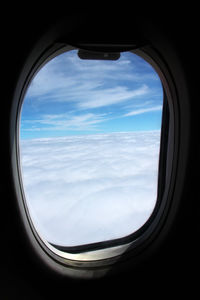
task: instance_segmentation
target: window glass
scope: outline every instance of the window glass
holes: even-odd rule
[[[28,88],[21,108],[19,140],[21,169],[25,198],[31,219],[39,235],[48,242],[62,246],[71,247],[122,238],[133,233],[144,225],[151,215],[156,205],[160,140],[163,98],[163,93],[161,81],[152,66],[140,57],[130,52],[123,52],[118,60],[114,61],[104,60],[83,60],[78,57],[76,49],[57,56],[40,69]]]

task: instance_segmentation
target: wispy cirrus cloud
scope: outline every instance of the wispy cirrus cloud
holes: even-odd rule
[[[162,111],[162,106],[160,105],[156,106],[150,107],[145,108],[137,109],[131,111],[123,115],[125,117],[133,116],[146,113],[151,112]]]
[[[23,130],[27,131],[31,131],[42,130],[48,131],[55,130],[53,131],[72,130],[76,130],[80,131],[89,130],[95,130],[96,126],[95,125],[105,121],[108,119],[107,118],[106,114],[99,114],[87,113],[89,114],[76,115],[64,114],[60,114],[42,115],[39,119],[31,120],[24,120],[23,122],[26,126],[27,124],[31,125],[27,128]]]
[[[148,93],[149,89],[147,85],[143,85],[137,89],[131,90],[126,87],[120,86],[115,87],[113,88],[107,89],[100,91],[97,90],[88,94],[87,95],[85,101],[79,103],[79,107],[88,109],[91,108],[96,108],[101,107],[108,106],[120,103],[131,99],[132,101],[135,97],[139,97],[144,95]]]
[[[124,64],[128,65],[131,62],[127,59],[124,59],[116,63],[110,62],[112,63],[107,62],[97,61],[88,61],[80,60],[77,56],[76,51],[73,51],[66,54],[57,57],[53,60],[46,64],[37,74],[33,80],[29,88],[27,96],[30,97],[44,97],[51,94],[51,98],[55,98],[57,101],[60,96],[62,102],[63,101],[68,99],[64,96],[73,96],[71,95],[78,96],[83,95],[83,91],[88,91],[93,90],[97,88],[102,85],[103,81],[108,80],[121,80],[121,76],[123,76],[124,80],[130,80],[130,75],[127,71],[127,65],[126,68],[126,73],[125,71]]]
[[[27,92],[22,109],[22,119],[21,126],[22,132],[43,132],[43,137],[45,129],[48,137],[52,129],[52,136],[57,132],[66,130],[66,134],[73,130],[83,132],[87,130],[97,130],[103,132],[121,131],[121,123],[124,130],[128,131],[133,128],[139,128],[136,123],[126,121],[128,117],[162,110],[162,86],[156,73],[146,62],[137,56],[131,53],[122,53],[121,58],[117,61],[98,61],[82,60],[78,58],[76,51],[71,51],[58,56],[44,66],[37,74],[33,80]],[[159,128],[159,116],[158,116],[154,123],[158,125],[149,125],[149,129]]]
[[[91,78],[91,74],[87,82],[86,78],[79,80],[78,76],[75,78],[69,76],[64,78],[58,74],[58,78],[54,79],[55,73],[51,77],[51,72],[43,72],[46,74],[40,74],[40,76],[33,84],[30,88],[28,95],[30,97],[37,97],[39,101],[44,101],[62,103],[71,102],[78,109],[90,109],[108,106],[117,104],[132,100],[137,97],[143,96],[151,93],[151,89],[145,84],[141,84],[133,88],[120,84],[113,85],[110,87],[102,83],[100,79]]]
[[[27,97],[35,97],[36,101],[61,102],[72,102],[78,109],[90,109],[112,105],[121,103],[122,102],[151,93],[151,90],[147,83],[147,79],[157,77],[150,72],[140,75],[135,65],[131,64],[131,60],[127,57],[122,57],[120,61],[115,62],[89,61],[85,61],[78,59],[76,53],[72,52],[67,55],[56,58],[41,69],[32,82],[27,93]]]

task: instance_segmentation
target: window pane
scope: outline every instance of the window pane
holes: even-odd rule
[[[37,74],[30,84],[22,105],[20,120],[20,153],[23,184],[28,209],[34,225],[40,236],[51,243],[63,246],[75,246],[111,240],[124,237],[131,234],[137,230],[149,219],[156,204],[161,125],[163,98],[162,84],[157,74],[151,66],[140,57],[130,52],[121,53],[121,57],[117,61],[83,60],[78,57],[76,49],[59,55],[46,64]]]

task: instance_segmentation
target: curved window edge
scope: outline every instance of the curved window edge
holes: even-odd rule
[[[163,186],[158,192],[159,198],[155,207],[152,215],[149,220],[145,223],[144,227],[127,238],[121,238],[117,243],[110,241],[102,244],[98,243],[93,247],[79,247],[75,249],[63,249],[50,244],[42,239],[35,230],[30,217],[26,203],[20,171],[19,150],[19,115],[20,107],[27,89],[33,77],[46,62],[61,53],[75,48],[62,43],[57,43],[42,54],[37,61],[32,64],[31,69],[28,75],[18,87],[20,94],[15,100],[12,116],[14,121],[11,127],[11,137],[14,141],[12,152],[12,159],[13,173],[19,209],[29,238],[34,244],[36,248],[41,246],[40,251],[44,251],[50,258],[64,266],[71,266],[81,268],[90,266],[97,267],[108,266],[123,256],[129,255],[133,255],[147,246],[155,238],[161,227],[168,213],[168,209],[170,205],[170,194],[173,189],[173,173],[175,173],[176,166],[173,164],[176,160],[177,150],[175,154],[175,135],[178,136],[178,122],[175,123],[174,112],[175,114],[174,105],[176,102],[176,92],[166,65],[153,48],[149,46],[145,46],[137,50],[133,50],[133,53],[137,54],[153,66],[161,80],[163,85],[165,101],[169,105],[165,110],[166,125],[162,121],[162,126],[167,126],[167,143],[163,144],[166,139],[163,135],[163,127],[161,131],[161,142],[160,147],[162,147],[159,165],[159,186]],[[161,171],[161,165],[166,167],[165,172]],[[178,118],[177,109],[176,110],[176,120]]]

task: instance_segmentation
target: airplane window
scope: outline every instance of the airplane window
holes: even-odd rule
[[[158,174],[163,103],[163,93],[162,84],[158,75],[151,65],[139,56],[131,52],[122,52],[119,59],[115,60],[81,59],[77,54],[78,50],[71,50],[58,55],[45,64],[37,73],[29,85],[21,107],[19,134],[20,159],[24,193],[30,217],[38,235],[51,244],[67,247],[75,247],[123,238],[132,234],[141,228],[149,219],[153,212],[157,202]]]

